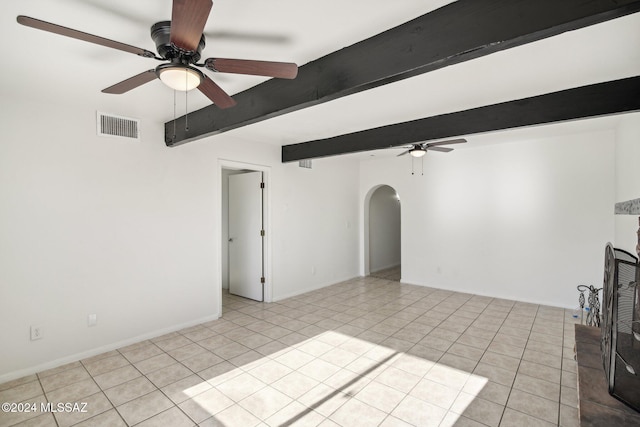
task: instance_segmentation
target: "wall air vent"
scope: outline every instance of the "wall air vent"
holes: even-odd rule
[[[303,160],[299,161],[299,167],[311,169],[312,167],[312,160],[310,159],[305,159],[307,160]]]
[[[97,111],[97,132],[98,136],[103,136],[121,138],[138,140],[140,139],[139,126],[139,120],[105,113]]]

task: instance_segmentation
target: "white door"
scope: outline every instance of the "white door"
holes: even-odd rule
[[[247,173],[229,176],[229,293],[259,301],[264,301],[263,283],[261,281],[263,274],[263,237],[260,232],[263,228],[263,206],[262,172],[250,172]]]

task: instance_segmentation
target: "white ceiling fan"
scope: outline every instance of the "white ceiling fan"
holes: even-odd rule
[[[444,147],[442,146],[447,145],[463,143],[467,143],[466,139],[461,138],[459,139],[453,139],[444,141],[429,143],[411,144],[413,145],[398,147],[390,147],[396,149],[401,148],[406,150],[396,156],[399,157],[408,154],[410,154],[412,162],[412,175],[414,175],[414,171],[413,162],[414,158],[419,158],[422,160],[428,151],[451,152],[454,148]],[[424,163],[422,162],[422,175],[424,175]]]
[[[399,147],[392,147],[395,149],[402,148],[407,150],[398,155],[398,157],[403,155],[410,154],[412,157],[419,158],[423,157],[427,151],[433,151],[448,152],[453,151],[453,148],[443,147],[441,146],[445,145],[449,145],[454,144],[465,143],[468,141],[465,139],[453,139],[439,142],[429,143],[414,144],[409,146]]]

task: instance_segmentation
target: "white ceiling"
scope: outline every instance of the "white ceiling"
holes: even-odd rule
[[[301,142],[414,119],[640,74],[640,14],[635,14],[459,64],[234,130],[228,133],[238,138],[279,145]],[[157,80],[123,95],[102,94],[101,89],[158,65],[156,61],[22,26],[16,23],[15,16],[22,14],[154,51],[155,47],[148,30],[154,22],[171,19],[171,0],[3,0],[0,33],[6,49],[0,89],[5,104],[14,96],[45,103],[66,103],[164,122],[173,118],[173,92]],[[205,33],[209,35],[203,57],[222,57],[296,62],[300,65],[415,18],[449,2],[444,0],[404,0],[397,2],[374,0],[306,0],[215,0]],[[231,95],[258,84],[265,79],[242,75],[209,75]],[[195,90],[188,95],[188,110],[192,111],[208,105],[208,100]],[[182,94],[177,101],[178,115],[185,114],[185,100]],[[597,126],[611,126],[612,120],[599,120]],[[214,143],[221,135],[208,139],[206,143]]]

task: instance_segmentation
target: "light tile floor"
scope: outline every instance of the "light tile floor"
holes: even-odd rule
[[[375,272],[371,273],[369,277],[384,279],[392,281],[400,282],[401,278],[401,266],[393,267]]]
[[[569,311],[558,308],[433,289],[368,277],[355,279],[273,304],[259,303],[224,294],[224,315],[216,320],[0,385],[0,402],[25,402],[38,404],[36,412],[0,413],[0,426],[215,426],[238,427],[267,426],[341,426],[348,427],[437,426],[476,427],[487,426],[577,426],[576,364],[573,359],[574,322]],[[87,412],[42,412],[39,405],[44,402],[85,404]]]

